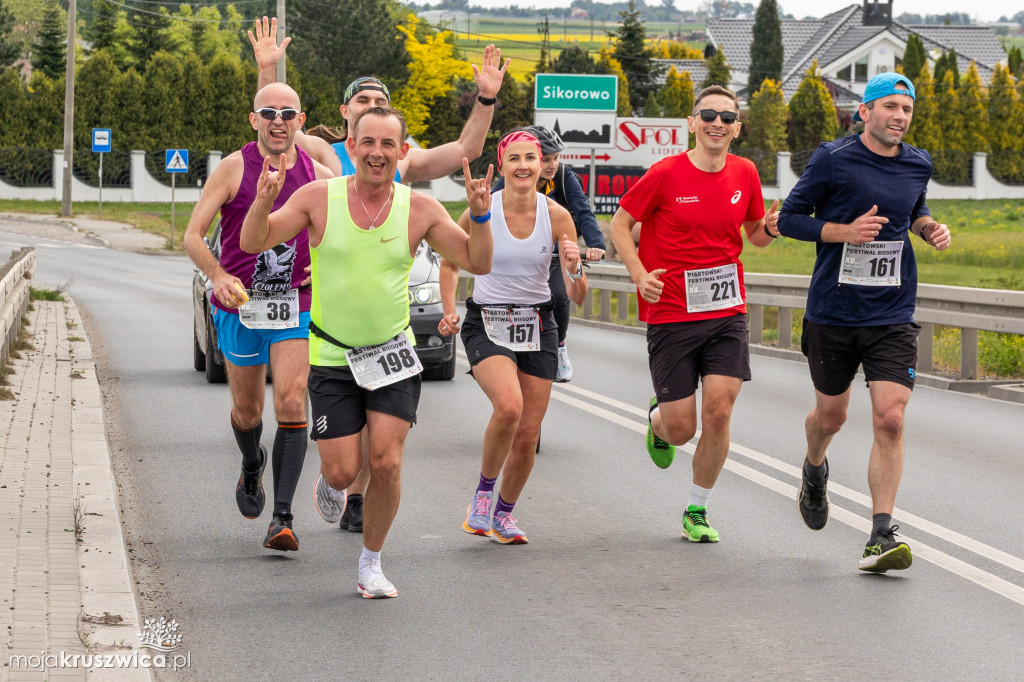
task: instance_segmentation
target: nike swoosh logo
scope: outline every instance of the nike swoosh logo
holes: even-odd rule
[[[387,239],[381,238],[380,243],[384,244],[394,240],[398,238],[398,236]]]

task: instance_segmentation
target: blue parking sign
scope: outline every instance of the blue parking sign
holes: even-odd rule
[[[187,149],[167,149],[165,152],[165,170],[169,173],[188,173],[188,155],[189,153]]]
[[[92,152],[101,153],[107,153],[112,152],[111,129],[104,129],[96,128],[92,130]]]

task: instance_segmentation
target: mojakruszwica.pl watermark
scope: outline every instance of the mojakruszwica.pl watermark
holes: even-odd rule
[[[191,651],[181,651],[182,638],[176,620],[158,619],[146,619],[138,636],[140,641],[139,649],[120,653],[69,653],[62,651],[54,653],[24,654],[10,655],[9,660],[10,670],[36,670],[41,672],[57,669],[152,669],[180,670],[191,667]]]

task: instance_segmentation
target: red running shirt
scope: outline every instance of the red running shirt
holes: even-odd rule
[[[742,264],[739,259],[743,246],[742,222],[761,220],[765,212],[759,177],[753,162],[729,153],[722,171],[711,173],[700,170],[692,164],[686,153],[664,159],[653,165],[620,201],[620,207],[642,224],[638,255],[647,272],[662,268],[667,270],[659,279],[665,284],[660,301],[651,305],[639,298],[639,319],[650,324],[658,324],[719,318],[747,312],[745,303],[726,309],[693,313],[686,311],[685,271],[736,263],[741,297],[745,301]]]

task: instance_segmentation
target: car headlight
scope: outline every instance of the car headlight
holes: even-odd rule
[[[410,304],[425,305],[441,302],[440,287],[438,282],[429,282],[422,284],[409,287]]]

